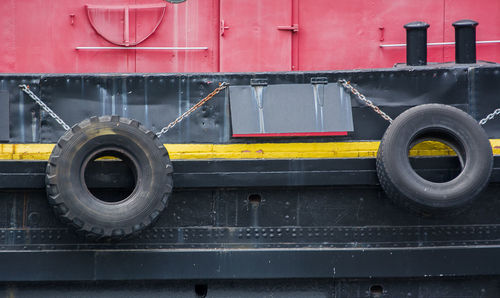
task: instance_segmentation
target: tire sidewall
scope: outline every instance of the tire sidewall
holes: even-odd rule
[[[51,174],[56,176],[58,196],[70,213],[65,215],[75,225],[82,230],[98,234],[101,236],[126,235],[139,230],[150,224],[164,208],[166,203],[166,197],[171,192],[172,182],[172,176],[168,169],[171,164],[165,149],[159,150],[163,145],[143,127],[138,122],[123,118],[115,118],[104,116],[95,121],[84,121],[79,124],[77,129],[73,129],[65,133],[61,138],[62,145]],[[124,200],[111,203],[102,201],[93,196],[85,185],[84,176],[84,161],[102,148],[118,148],[132,158],[136,167],[136,186],[132,193]]]
[[[418,106],[408,110],[399,116],[388,128],[380,145],[377,163],[382,163],[384,166],[376,166],[385,172],[378,175],[385,175],[390,182],[382,185],[391,198],[396,196],[405,200],[416,208],[431,211],[459,208],[473,200],[481,191],[489,180],[492,167],[492,150],[487,135],[474,119],[461,110],[448,106],[436,104]],[[436,130],[445,132],[453,136],[460,144],[465,154],[465,166],[457,177],[448,182],[437,183],[426,180],[418,175],[411,167],[408,156],[409,147],[416,136],[423,133]]]

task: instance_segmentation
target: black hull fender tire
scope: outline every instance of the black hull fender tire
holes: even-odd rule
[[[144,127],[137,121],[117,116],[101,116],[87,119],[75,125],[61,137],[51,153],[46,171],[46,188],[49,202],[63,222],[68,223],[84,234],[93,238],[108,238],[119,239],[137,232],[153,223],[165,207],[173,186],[172,175],[173,169],[166,148],[160,143],[155,134]],[[130,194],[125,198],[116,202],[110,202],[99,199],[93,195],[86,185],[84,176],[85,168],[91,160],[108,155],[117,156],[124,161],[132,168],[135,179],[135,186]]]
[[[398,204],[408,208],[422,215],[435,216],[455,215],[459,213],[476,198],[487,185],[491,175],[493,160],[492,148],[487,135],[480,125],[468,114],[456,108],[440,104],[427,104],[411,108],[399,115],[387,129],[379,146],[376,163],[379,181],[387,196]],[[424,140],[432,140],[439,141],[451,147],[457,153],[462,169],[458,176],[447,182],[439,183],[426,180],[417,174],[410,164],[408,153],[412,146]]]

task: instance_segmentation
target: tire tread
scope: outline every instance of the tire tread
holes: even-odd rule
[[[78,234],[82,234],[89,239],[99,240],[104,239],[119,240],[138,233],[157,220],[162,211],[166,208],[168,199],[172,190],[171,185],[166,186],[166,191],[158,201],[154,209],[138,223],[133,224],[129,226],[116,228],[104,228],[96,226],[82,220],[70,211],[64,202],[62,197],[58,189],[58,177],[55,169],[61,161],[60,156],[65,147],[71,142],[73,138],[84,130],[87,126],[92,124],[112,122],[130,126],[152,138],[160,152],[169,176],[172,177],[172,167],[167,150],[159,141],[154,133],[143,126],[137,121],[114,115],[110,116],[94,116],[81,122],[76,124],[61,137],[51,153],[46,170],[46,185],[48,201],[55,213],[60,219],[64,223],[68,224],[74,228]]]

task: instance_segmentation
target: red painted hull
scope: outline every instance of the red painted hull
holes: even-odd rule
[[[428,42],[445,42],[454,41],[453,21],[466,18],[478,21],[477,40],[500,40],[500,0],[432,0],[410,1],[378,0],[369,1],[361,0],[344,1],[318,0],[188,0],[180,4],[173,4],[159,0],[33,0],[27,1],[3,0],[0,10],[0,41],[0,73],[11,73],[166,72],[212,72],[322,70],[389,67],[405,60],[405,47],[381,48],[381,44],[405,43],[404,23],[420,20],[430,24]],[[428,47],[428,62],[454,61],[454,45]],[[500,62],[500,43],[477,45],[477,59]],[[119,45],[142,47],[161,47],[170,49],[115,49]],[[110,11],[102,10],[89,14],[87,7],[110,7]],[[164,15],[159,23],[160,12],[147,6],[157,7],[166,4]],[[75,49],[78,47],[113,47],[110,49]],[[122,8],[124,12],[123,17],[112,10]],[[207,49],[186,49],[195,47]],[[183,47],[176,50],[171,47]]]

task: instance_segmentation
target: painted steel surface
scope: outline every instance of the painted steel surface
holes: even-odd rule
[[[275,297],[300,298],[307,297],[358,297],[364,294],[366,297],[375,296],[381,293],[389,297],[419,296],[480,297],[499,297],[500,293],[495,275],[465,280],[460,277],[449,277],[440,279],[430,278],[415,278],[410,280],[389,278],[383,279],[372,279],[368,278],[348,280],[342,279],[277,279],[267,280],[257,279],[235,280],[219,280],[201,281],[197,280],[149,281],[117,281],[99,282],[95,281],[65,282],[54,283],[49,281],[37,283],[11,282],[0,285],[0,291],[5,292],[7,296],[14,295],[18,297],[33,298],[44,297],[63,298],[68,296],[87,295],[94,295],[98,293],[97,297],[118,298],[124,297],[131,298],[156,298],[166,294],[173,297],[185,297],[202,296],[206,293],[208,297],[231,298],[243,295],[249,298],[258,298],[264,295]]]
[[[0,75],[0,90],[7,90],[10,95],[10,125],[9,129],[10,143],[55,143],[64,130],[45,113],[40,114],[40,108],[18,88],[18,84],[25,83],[71,126],[91,116],[115,114],[136,119],[155,132],[176,118],[209,93],[222,81],[227,81],[233,86],[248,86],[255,77],[266,78],[269,85],[298,84],[310,84],[312,78],[325,77],[330,84],[342,79],[350,80],[363,93],[393,118],[412,106],[427,103],[440,103],[452,105],[467,111],[477,119],[481,119],[494,109],[487,109],[475,90],[476,78],[479,74],[486,73],[481,92],[496,92],[498,76],[494,73],[499,71],[496,65],[441,65],[425,67],[408,67],[361,71],[345,71],[217,74],[133,74],[61,75]],[[185,144],[233,144],[279,142],[284,143],[365,141],[380,140],[388,123],[355,98],[351,98],[354,131],[346,136],[319,136],[312,138],[297,137],[283,138],[232,138],[229,92],[227,88],[160,139],[162,143]],[[485,126],[490,138],[500,138],[500,134],[493,121]]]
[[[371,1],[289,0],[270,1],[264,0],[189,0],[176,5],[162,0],[33,0],[27,1],[3,0],[0,12],[0,39],[2,43],[0,50],[0,73],[73,73],[106,72],[132,73],[141,72],[209,72],[318,70],[389,67],[405,60],[405,47],[380,48],[381,44],[405,44],[404,24],[414,21],[424,21],[430,24],[428,42],[454,42],[453,22],[462,19],[478,20],[477,41],[500,40],[498,21],[500,14],[500,2],[492,0],[440,0],[404,1],[382,0]],[[110,50],[104,49],[76,50],[77,47],[118,47],[105,39],[121,44],[132,45],[142,40],[137,47],[207,47],[207,50],[150,50],[132,49]],[[454,45],[439,45],[428,47],[428,62],[454,61]],[[500,62],[500,43],[477,44],[477,59]],[[164,15],[161,19],[158,10],[150,8],[165,5]]]
[[[9,92],[6,90],[2,90],[4,91],[0,91],[0,141],[6,141],[10,138],[8,126],[9,126]]]
[[[142,5],[86,5],[87,13],[89,22],[97,33],[106,40],[116,45],[123,46],[134,46],[142,42],[155,32],[162,21],[165,14],[166,3],[156,3],[158,4]]]
[[[232,137],[287,136],[313,136],[346,135],[354,130],[353,125],[350,94],[346,92],[342,86],[334,82],[330,84],[326,83],[316,84],[289,84],[266,86],[240,86],[230,87],[230,102],[232,130]]]
[[[264,143],[236,144],[164,144],[168,151],[171,159],[176,160],[224,159],[330,159],[353,158],[367,158],[376,157],[380,141],[352,141],[350,142],[322,142]],[[48,160],[55,144],[24,144],[0,144],[0,160]],[[409,152],[409,156],[438,156],[457,155],[451,148],[441,143],[428,141],[414,146]],[[489,139],[495,155],[500,155],[500,139]]]
[[[208,50],[181,51],[147,50],[75,50],[80,46],[116,46],[105,39],[93,28],[88,18],[87,5],[127,6],[142,5],[156,5],[166,3],[161,0],[78,0],[74,1],[56,0],[35,0],[24,2],[7,0],[2,2],[0,13],[1,25],[0,39],[2,43],[0,59],[0,73],[68,73],[117,72],[124,73],[177,71],[175,72],[218,71],[218,2],[214,0],[191,1],[175,5],[168,3],[163,19],[154,33],[138,45],[145,47],[161,46],[180,47],[205,46]],[[136,12],[142,9],[129,9],[129,35],[131,44],[150,31],[152,22],[156,24],[158,19],[153,12]],[[118,36],[123,33],[123,19],[118,16],[106,18],[109,13],[103,10],[96,15],[100,21],[98,27],[106,31],[113,31],[112,36]]]
[[[278,30],[278,26],[291,25],[292,15],[291,0],[260,1],[256,2],[246,0],[240,1],[220,0],[220,19],[228,27],[220,37],[220,70],[225,72],[230,71],[283,71],[292,69],[292,31]]]
[[[375,159],[371,157],[360,158],[353,155],[352,157],[323,159],[319,158],[280,159],[173,159],[173,166],[175,170],[173,174],[175,188],[201,188],[210,187],[225,188],[229,187],[252,188],[256,191],[262,187],[312,187],[325,186],[360,187],[369,185],[374,186],[379,184],[375,167]],[[10,190],[15,189],[40,189],[45,187],[45,171],[47,160],[0,160],[0,189]],[[132,176],[122,175],[127,172],[127,167],[121,163],[107,161],[98,162],[94,168],[89,168],[89,187],[115,189],[127,187],[133,180]],[[455,156],[412,156],[411,158],[415,171],[429,179],[441,180],[456,177],[461,170]],[[500,158],[496,157],[494,161],[493,171],[489,181],[496,183],[500,182]]]
[[[494,185],[463,215],[443,220],[424,218],[404,212],[384,199],[379,187],[337,187],[241,188],[233,189],[215,188],[178,190],[174,192],[168,208],[160,217],[156,225],[133,238],[114,243],[86,241],[56,219],[46,202],[44,190],[22,192],[0,191],[0,260],[9,270],[0,271],[0,280],[64,280],[171,279],[268,278],[302,278],[421,277],[425,275],[465,276],[498,275],[500,268],[498,259],[500,232],[497,212],[500,202],[496,197],[499,187]],[[248,201],[250,195],[260,195],[260,202]]]
[[[181,160],[177,162],[179,189],[175,192],[170,205],[157,224],[135,238],[119,243],[95,243],[79,237],[56,220],[47,204],[43,190],[12,190],[13,186],[34,188],[43,187],[45,161],[0,161],[0,177],[9,190],[0,191],[0,261],[12,270],[0,271],[1,280],[58,280],[266,278],[328,278],[448,276],[465,275],[499,275],[498,186],[493,184],[469,211],[458,217],[442,220],[423,218],[402,211],[387,201],[377,183],[373,159],[310,159],[323,150],[346,149],[345,154],[360,154],[362,145],[368,146],[366,154],[373,154],[387,124],[358,102],[352,101],[354,132],[347,136],[305,138],[267,139],[262,143],[252,138],[237,139],[231,137],[228,93],[218,97],[162,140],[191,158],[215,158],[227,152],[239,159],[250,156],[256,160]],[[30,6],[11,0],[0,11],[1,36],[5,46],[0,49],[0,72],[26,73],[135,72],[173,72],[273,70],[308,70],[387,66],[404,61],[404,48],[380,49],[379,43],[404,42],[402,24],[419,18],[431,24],[430,38],[450,42],[453,32],[447,25],[459,18],[476,18],[479,22],[478,39],[497,39],[496,1],[425,1],[417,3],[387,1],[313,2],[293,0],[282,10],[291,21],[282,25],[268,15],[274,6],[265,7],[264,1],[241,1],[239,6],[225,13],[220,6],[226,1],[187,1],[175,7],[167,4],[165,18],[154,33],[139,46],[207,46],[208,50],[194,51],[76,51],[77,46],[112,46],[92,29],[84,15],[84,6],[98,1],[34,1]],[[25,82],[72,124],[89,116],[114,113],[136,118],[152,128],[158,128],[176,117],[213,88],[218,81],[229,80],[232,85],[249,85],[252,78],[267,77],[270,84],[307,84],[319,73],[283,73],[127,75],[3,75],[0,79],[0,91],[9,93],[9,144],[2,144],[2,154],[30,159],[30,146],[41,146],[43,156],[62,133],[59,127],[16,87]],[[341,78],[349,79],[393,117],[412,106],[429,102],[439,102],[457,106],[479,120],[495,108],[500,78],[498,66],[471,65],[460,67],[442,65],[436,67],[321,73],[332,83]],[[453,61],[453,47],[443,46],[429,49],[429,61]],[[478,59],[498,60],[497,45],[478,45]],[[500,123],[491,120],[485,127],[491,139],[500,137]],[[313,146],[312,155],[294,156],[279,150],[284,148],[298,154],[297,147]],[[273,149],[284,156],[283,160],[260,160],[258,154],[273,154]],[[264,27],[277,24],[278,38],[267,39]],[[106,5],[147,4],[154,1],[104,1]],[[140,24],[135,14],[129,14],[129,24]],[[235,56],[224,62],[223,50]],[[255,3],[262,5],[252,19],[249,15],[256,10]],[[134,26],[126,26],[129,40]],[[249,20],[236,27],[232,21]],[[343,185],[332,187],[329,179]],[[495,169],[493,181],[500,181]],[[229,43],[237,35],[240,42]]]

